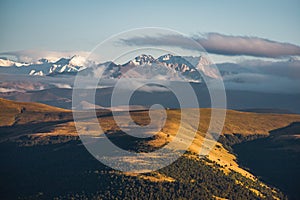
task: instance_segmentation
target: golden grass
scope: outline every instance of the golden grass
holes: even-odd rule
[[[293,122],[300,121],[300,115],[288,114],[267,114],[240,112],[239,111],[227,110],[225,124],[221,134],[242,134],[244,135],[259,134],[267,135],[272,130],[286,126]],[[0,126],[7,125],[11,125],[16,122],[16,117],[20,117],[21,121],[18,123],[24,123],[46,119],[42,117],[46,113],[70,113],[70,111],[37,103],[23,103],[15,102],[3,99],[0,99],[1,112],[0,119]],[[236,162],[236,157],[225,149],[219,142],[209,151],[208,158],[221,165],[226,174],[232,170],[240,173],[249,178],[256,179],[253,175],[240,167]],[[167,110],[167,120],[162,130],[158,132],[154,140],[149,141],[148,144],[154,147],[159,147],[166,143],[170,142],[175,138],[178,131],[181,115],[181,110]],[[196,136],[193,141],[188,150],[197,154],[203,147],[204,138],[210,121],[211,109],[192,109],[199,111],[201,116]],[[36,133],[36,136],[40,137],[58,135],[68,135],[75,136],[77,133],[73,122],[69,122],[63,124],[57,125],[47,132]],[[112,116],[107,117],[101,117],[98,119],[103,131],[116,131],[121,130],[115,122]],[[131,117],[138,125],[147,125],[150,121],[150,119],[147,111],[139,111],[135,112],[131,112]],[[99,125],[86,122],[82,128],[86,130],[84,131],[92,135],[100,134],[96,131],[93,132],[94,127]],[[189,127],[188,122],[194,118],[192,113],[188,120],[182,125],[186,128],[182,130],[189,132]],[[178,141],[185,143],[190,137],[183,135]],[[130,129],[131,123],[125,124]],[[21,112],[22,108],[24,110],[25,107],[25,112]],[[122,112],[119,112],[120,116],[122,117]]]
[[[295,121],[300,121],[300,115],[280,114],[264,114],[241,112],[229,110],[227,112],[225,123],[222,134],[231,134],[238,133],[247,135],[250,134],[269,134],[269,131],[286,126]],[[236,162],[236,157],[225,149],[220,143],[217,143],[211,150],[208,155],[209,159],[221,165],[226,174],[232,170],[240,173],[249,178],[256,179],[253,175],[240,167]],[[157,133],[156,139],[148,142],[148,145],[159,147],[168,142],[170,142],[174,139],[179,128],[180,117],[181,113],[177,110],[167,110],[167,120],[165,125],[162,130]],[[198,131],[191,145],[188,150],[198,154],[201,148],[203,148],[203,142],[210,118],[211,109],[200,109],[201,117]],[[120,129],[115,122],[112,116],[106,117],[99,118],[99,122],[103,131],[107,131],[111,130],[118,131]],[[144,111],[130,113],[132,118],[137,124],[146,125],[150,122],[148,112]],[[69,135],[74,133],[74,124],[70,122],[70,123],[62,125],[56,127],[51,134],[65,134]],[[86,123],[85,126],[86,132],[96,134],[94,135],[100,134],[97,132],[93,133],[93,124]],[[184,143],[188,138],[180,138]],[[126,126],[130,127],[129,122]]]
[[[48,131],[44,131],[43,129],[39,130],[41,131],[32,135],[36,136],[41,137],[53,136],[57,136],[61,135],[66,136],[78,136],[74,123],[75,122],[66,122],[68,123],[59,124],[54,126],[52,130]]]
[[[252,134],[269,134],[269,131],[280,128],[286,126],[295,121],[300,121],[300,115],[292,114],[271,114],[257,113],[241,112],[230,110],[228,110],[227,113],[225,124],[223,131],[223,133],[231,134],[236,133],[247,135]]]
[[[300,121],[300,115],[282,114],[264,114],[241,112],[229,110],[227,112],[225,123],[222,134],[233,134],[237,133],[246,135],[253,134],[262,134],[267,135],[272,130],[286,126],[295,121]],[[209,159],[221,165],[224,172],[228,173],[232,170],[252,179],[257,179],[253,175],[239,166],[236,161],[236,157],[225,149],[220,143],[217,143],[211,150],[208,155]],[[180,118],[181,114],[179,110],[167,110],[167,120],[162,130],[157,133],[157,137],[153,140],[149,141],[147,144],[155,147],[159,147],[168,142],[170,142],[175,138],[179,128]],[[210,117],[211,109],[200,109],[201,117],[197,134],[188,150],[198,154],[201,148],[203,148],[203,142],[208,125],[210,121]],[[150,121],[147,111],[142,111],[138,112],[131,112],[131,118],[138,124],[143,125],[147,125]],[[101,126],[104,131],[113,130],[120,130],[112,117],[104,117],[99,119]],[[178,138],[183,143],[186,141],[191,138],[185,137]],[[127,124],[130,130],[130,123]],[[190,117],[193,118],[192,114]],[[120,113],[121,117],[122,113]]]
[[[128,173],[123,173],[128,176],[133,176],[146,180],[148,180],[152,182],[174,182],[175,180],[174,178],[166,176],[158,172],[153,172],[149,175],[137,173],[132,173],[126,172]]]
[[[52,118],[54,113],[69,113],[72,111],[55,107],[54,107],[39,103],[17,102],[4,99],[0,98],[0,126],[10,126],[16,123],[17,122],[20,124],[24,124],[29,122],[38,121],[51,121],[51,116]]]
[[[253,134],[262,134],[266,135],[269,134],[269,131],[286,126],[295,121],[300,121],[300,115],[294,114],[279,114],[261,113],[257,113],[243,112],[231,110],[227,110],[226,115],[225,124],[222,133],[225,134],[242,134],[246,135]],[[199,130],[200,132],[205,133],[207,130],[210,119],[211,113],[211,109],[205,108],[200,109],[201,116]]]

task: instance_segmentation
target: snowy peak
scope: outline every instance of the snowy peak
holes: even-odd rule
[[[61,59],[54,63],[52,65],[49,70],[49,74],[54,74],[69,73],[71,72],[74,73],[78,72],[84,66],[85,58],[78,56],[74,56],[68,59],[66,58],[61,58]]]
[[[173,56],[172,54],[165,54],[167,55],[160,56],[157,60],[161,62],[170,60]]]
[[[69,58],[62,58],[56,61],[52,62],[47,59],[43,58],[34,63],[21,63],[13,61],[6,59],[0,59],[0,73],[23,74],[25,74],[37,76],[54,75],[59,74],[75,74],[79,71],[86,68],[84,67],[87,60],[83,57],[75,55]]]
[[[62,58],[55,62],[56,65],[65,65],[69,64],[69,63],[71,59],[69,58]]]
[[[43,71],[41,71],[31,70],[29,74],[29,75],[36,76],[44,76],[44,75]]]
[[[15,64],[15,62],[8,60],[4,59],[0,59],[0,66],[7,67],[14,66]]]
[[[138,65],[142,66],[148,64],[146,65],[151,65],[154,61],[155,63],[155,58],[153,56],[149,55],[142,54],[142,55],[136,57],[130,62],[134,64],[134,65]]]
[[[86,63],[86,58],[78,55],[73,56],[70,60],[69,63],[70,64],[74,66],[79,66],[81,67],[85,65]]]
[[[26,66],[30,65],[27,63],[23,63],[12,61],[8,59],[0,59],[0,66],[3,67],[9,67],[15,66],[17,67]]]
[[[202,56],[199,59],[197,66],[196,66],[199,71],[200,71],[206,76],[213,79],[220,79],[221,77],[221,76],[218,71],[219,70],[211,66],[213,63],[208,59]]]
[[[38,64],[49,63],[49,60],[44,58],[40,59],[39,59],[37,63]]]
[[[83,57],[76,55],[75,55],[70,58],[62,58],[55,62],[54,64],[59,65],[68,65],[77,66],[81,67],[84,66],[86,59]]]
[[[199,62],[200,63],[203,65],[204,65],[208,66],[213,64],[210,60],[205,57],[201,56]]]
[[[88,74],[99,71],[100,68],[107,66],[104,72],[105,77],[109,79],[114,79],[119,78],[135,67],[146,67],[146,69],[136,69],[142,73],[135,75],[142,77],[151,77],[153,74],[163,76],[167,74],[174,76],[183,78],[184,80],[201,82],[202,80],[201,73],[206,76],[213,78],[218,78],[215,71],[210,66],[212,63],[204,57],[191,57],[177,56],[170,54],[166,54],[161,56],[156,59],[151,55],[141,54],[125,64],[116,64],[108,62],[108,63],[97,64],[89,65],[92,61],[88,61],[83,57],[77,55],[67,58],[62,58],[54,62],[46,59],[40,59],[38,62],[29,64],[16,62],[8,60],[0,59],[0,69],[0,73],[27,74],[34,76],[44,76],[49,75],[53,76],[61,74],[70,75],[75,75],[79,72],[83,74]]]
[[[163,63],[169,67],[174,69],[177,71],[186,72],[191,72],[196,71],[196,67],[197,63],[196,64],[192,64],[186,57],[179,56],[175,56],[170,54],[166,54],[166,55],[161,56],[156,60],[159,62]]]
[[[171,64],[179,66],[179,65],[183,65],[187,66],[191,68],[194,68],[194,66],[188,61],[183,57],[181,56],[176,56],[169,54],[165,54],[167,55],[160,56],[157,60],[157,61],[168,64]]]
[[[199,81],[201,80],[201,76],[194,66],[183,57],[179,56],[175,56],[171,54],[162,55],[156,59],[153,56],[149,55],[141,54],[143,55],[138,56],[124,65],[118,69],[114,68],[114,74],[116,74],[112,77],[119,77],[121,76],[129,70],[135,67],[139,67],[148,66],[152,68],[146,73],[150,72],[157,75],[160,73],[165,74],[166,72],[176,74],[178,76],[188,80],[195,81]],[[144,74],[140,74],[142,78],[145,75],[147,77],[151,77],[151,73],[146,75]]]

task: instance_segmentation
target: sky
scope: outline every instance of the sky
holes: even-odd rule
[[[169,28],[190,35],[213,32],[231,36],[251,36],[268,39],[274,41],[291,43],[300,46],[300,28],[299,24],[300,14],[300,1],[295,0],[279,1],[263,1],[259,0],[245,1],[221,0],[193,1],[150,1],[146,2],[136,1],[85,1],[67,0],[63,1],[53,0],[49,1],[29,0],[24,1],[12,0],[0,0],[0,52],[7,52],[25,50],[72,51],[89,51],[102,41],[114,34],[135,28],[150,27],[156,27]]]
[[[201,44],[209,55],[212,62],[229,69],[238,72],[226,77],[227,82],[234,83],[238,80],[244,80],[243,84],[238,83],[237,88],[245,87],[267,91],[277,89],[283,92],[299,91],[300,69],[300,0],[253,0],[249,1],[231,0],[199,0],[179,1],[171,0],[161,1],[155,0],[142,2],[137,0],[120,1],[112,0],[108,1],[94,0],[85,1],[81,0],[28,0],[24,1],[14,0],[0,0],[0,58],[9,58],[13,57],[15,61],[33,63],[42,58],[46,58],[52,61],[77,55],[88,56],[90,51],[94,49],[98,44],[115,35],[132,30],[144,30],[150,35],[132,35],[126,39],[116,37],[105,45],[98,49],[100,53],[96,56],[102,61],[116,61],[115,58],[126,51],[151,46],[159,49],[167,46],[171,53],[176,48],[190,53],[195,50],[191,44],[191,40]],[[138,29],[147,27],[159,27],[171,31],[165,35],[154,34],[148,29]],[[120,59],[120,63],[133,59],[138,53],[134,52]],[[113,41],[120,42],[121,47],[117,49],[111,45]],[[183,35],[173,35],[172,30],[185,34]],[[158,50],[156,57],[163,54]]]

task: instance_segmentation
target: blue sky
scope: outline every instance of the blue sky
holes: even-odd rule
[[[12,0],[0,0],[0,52],[14,51],[31,49],[35,49],[59,51],[89,51],[97,44],[113,34],[133,28],[149,27],[159,27],[170,28],[186,34],[193,34],[209,32],[215,32],[227,35],[248,36],[255,36],[281,42],[288,42],[293,44],[300,45],[300,28],[299,24],[300,14],[300,1],[263,1],[259,0],[245,1],[155,1],[148,2],[134,1],[61,1],[54,0],[48,1],[28,0],[24,1]]]

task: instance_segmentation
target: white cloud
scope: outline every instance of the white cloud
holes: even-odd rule
[[[300,89],[300,80],[292,80],[286,77],[280,77],[272,75],[260,74],[248,73],[244,73],[246,74],[239,74],[231,75],[227,76],[224,80],[224,84],[226,88],[226,89],[230,89],[246,91],[258,91],[268,93],[288,93],[292,94],[299,93]]]
[[[236,63],[221,63],[217,64],[218,67],[220,71],[223,71],[232,72],[227,74],[231,74],[233,73],[237,74],[241,74],[241,72],[255,73],[258,74],[267,75],[271,75],[281,77],[285,77],[294,80],[300,79],[300,61],[298,60],[293,60],[269,61],[261,60],[255,59],[257,60],[246,60]]]
[[[144,85],[144,86],[138,89],[138,91],[151,92],[169,92],[170,90],[168,88],[156,85]]]
[[[16,89],[10,88],[0,88],[0,93],[3,93],[17,91],[21,91]]]
[[[39,59],[44,58],[49,60],[50,61],[54,62],[61,58],[67,58],[71,57],[75,55],[80,55],[78,56],[86,57],[88,56],[90,52],[82,51],[77,51],[61,52],[57,51],[29,50],[22,50],[22,51],[2,52],[0,55],[15,57],[16,61],[21,62],[25,62],[30,63],[37,62]]]
[[[248,60],[238,63],[228,63],[218,64],[218,68],[223,74],[223,78],[225,85],[227,89],[245,90],[258,91],[270,93],[278,92],[279,93],[299,93],[300,89],[300,60],[275,61],[255,60]]]
[[[62,88],[71,89],[72,88],[71,85],[67,84],[59,83],[51,83],[54,85],[58,88]]]
[[[180,47],[184,49],[195,50],[202,50],[194,44],[196,43],[200,44],[208,53],[223,55],[236,56],[244,55],[248,56],[263,57],[277,58],[289,56],[300,56],[300,46],[292,44],[269,40],[264,38],[244,36],[237,36],[225,35],[217,33],[208,33],[206,34],[202,34],[196,35],[192,37],[188,37],[180,35],[166,35],[154,36],[134,37],[122,40],[123,44],[133,46],[142,46],[146,45],[159,46],[169,46]]]

